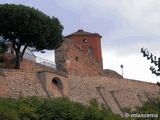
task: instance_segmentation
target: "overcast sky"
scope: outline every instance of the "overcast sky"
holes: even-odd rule
[[[152,82],[156,83],[158,80],[160,83],[160,76],[158,77],[151,73],[149,69],[152,64],[139,52],[142,47],[148,48],[149,52],[152,52],[154,56],[160,57],[160,1],[158,0],[78,0],[44,0],[46,1],[40,0],[0,0],[0,4],[8,3],[21,4],[39,9],[41,11],[50,16],[53,16],[58,18],[64,27],[63,35],[65,36],[74,32],[78,30],[78,29],[82,29],[89,32],[98,33],[102,36],[101,43],[102,43],[103,61],[103,65],[105,69],[111,69],[116,71],[121,74],[121,70],[120,65],[123,64],[124,76],[126,78],[139,80],[144,81]],[[47,53],[48,54],[43,54],[44,57],[50,59],[54,59],[52,50]]]

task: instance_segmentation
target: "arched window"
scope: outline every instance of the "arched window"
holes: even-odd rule
[[[93,49],[90,45],[88,48],[88,52],[89,54],[93,54]]]

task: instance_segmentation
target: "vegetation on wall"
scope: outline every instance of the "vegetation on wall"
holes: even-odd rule
[[[63,27],[60,23],[58,19],[54,17],[50,17],[38,10],[37,9],[28,7],[23,5],[7,4],[1,4],[0,7],[0,36],[5,40],[11,42],[16,55],[15,69],[19,69],[20,67],[20,62],[22,59],[25,51],[28,46],[31,46],[36,48],[34,49],[41,50],[45,49],[50,50],[55,49],[59,47],[63,41],[62,30],[63,32]],[[21,51],[22,46],[24,46],[23,50]]]
[[[25,98],[21,97],[17,99],[9,98],[0,98],[0,120],[134,120],[159,120],[159,118],[147,118],[135,116],[131,117],[125,116],[127,117],[122,117],[118,115],[113,114],[111,111],[102,105],[101,108],[98,103],[95,99],[94,99],[90,101],[90,105],[86,106],[79,103],[70,101],[69,99],[64,97],[62,98],[47,99],[43,98],[35,97],[31,97]],[[139,114],[156,114],[160,115],[160,97],[158,98],[157,98],[152,101],[145,102],[143,106],[142,107],[138,107],[137,106],[136,111],[132,112],[129,108],[124,111],[129,114],[129,115],[138,113]]]
[[[138,117],[133,116],[133,117],[130,116],[122,117],[118,115],[113,114],[110,109],[105,109],[107,108],[103,106],[99,106],[98,102],[94,99],[90,101],[90,105],[86,106],[76,102],[71,101],[67,98],[66,97],[60,98],[48,99],[36,97],[31,97],[25,98],[21,97],[17,99],[9,98],[0,98],[0,120],[134,120],[159,120],[159,116],[158,118],[154,117],[150,118]],[[129,114],[129,115],[138,113],[139,114],[156,114],[160,116],[160,96],[157,98],[152,101],[148,100],[150,101],[143,103],[145,104],[141,107],[137,107],[135,111],[133,112],[128,108],[125,109],[125,112]]]
[[[126,119],[119,116],[120,115],[115,115],[110,112],[111,111],[102,106],[101,109],[99,106],[96,100],[93,100],[91,101],[89,106],[85,106],[79,103],[73,102],[71,101],[67,98],[63,98],[47,99],[35,97],[23,98],[22,97],[17,99],[5,98],[0,98],[0,120],[121,120]]]
[[[136,107],[136,110],[135,111],[131,111],[131,109],[129,108],[125,108],[124,111],[126,113],[129,115],[128,118],[130,115],[130,119],[132,114],[132,118],[134,118],[136,120],[145,120],[143,119],[148,120],[160,120],[160,93],[159,96],[157,98],[153,97],[148,97],[148,101],[144,102],[143,106],[139,107],[141,106]]]

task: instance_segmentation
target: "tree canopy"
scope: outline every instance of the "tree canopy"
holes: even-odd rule
[[[20,58],[21,60],[26,49],[29,45],[33,46],[38,50],[48,49],[49,50],[55,49],[59,47],[63,41],[63,34],[62,36],[63,27],[57,18],[53,17],[49,17],[49,16],[34,8],[31,8],[23,5],[7,4],[4,4],[0,5],[0,34],[3,38],[3,39],[11,41],[12,44],[16,54],[16,61],[15,68],[18,69],[20,68]],[[21,46],[24,46],[24,49],[20,52]]]

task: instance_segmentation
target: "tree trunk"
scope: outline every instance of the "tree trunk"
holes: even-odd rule
[[[20,58],[21,60],[20,52],[21,44],[18,44],[14,41],[12,45],[13,45],[13,49],[14,49],[16,55],[15,58],[15,65],[14,69],[20,69]]]
[[[25,45],[23,50],[22,51],[21,53],[20,49],[22,45],[23,44],[17,43],[15,42],[17,41],[13,41],[13,48],[16,54],[15,61],[15,65],[14,69],[20,69],[20,63],[22,62],[23,56],[28,45],[28,44]]]
[[[19,53],[21,52],[16,52],[15,65],[14,69],[20,69],[20,61],[21,57]]]

